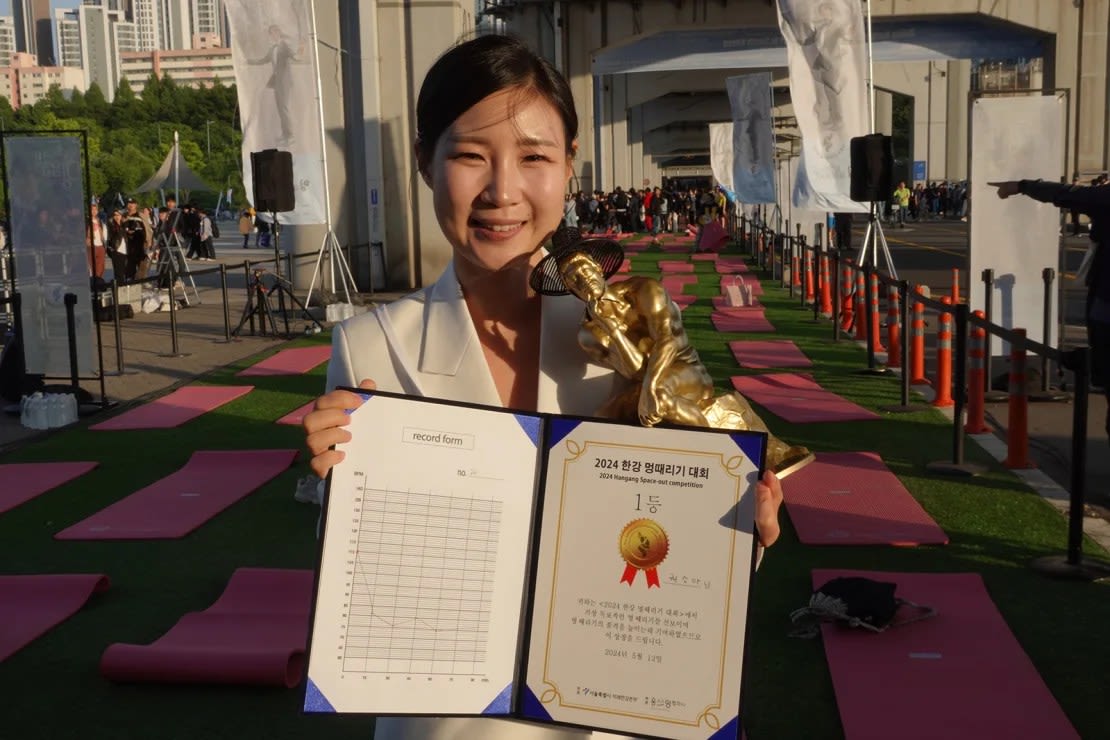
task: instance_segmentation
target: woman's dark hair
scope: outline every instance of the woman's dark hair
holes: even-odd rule
[[[417,129],[417,148],[421,171],[425,168],[441,135],[462,114],[487,96],[503,90],[517,88],[538,94],[556,108],[564,125],[568,155],[572,143],[577,136],[578,120],[572,94],[566,80],[551,64],[534,53],[520,40],[506,35],[485,35],[462,43],[445,52],[430,68],[420,89],[416,106]]]

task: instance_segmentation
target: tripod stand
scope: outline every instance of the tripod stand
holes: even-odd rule
[[[289,319],[285,301],[289,300],[289,305],[298,307],[306,320],[316,327],[316,331],[322,331],[323,327],[308,311],[304,304],[297,299],[281,274],[281,256],[279,244],[280,227],[275,213],[271,212],[271,232],[273,237],[275,270],[273,274],[275,278],[273,285],[267,288],[263,279],[266,271],[255,269],[252,273],[248,290],[248,300],[244,307],[239,324],[231,333],[238,337],[248,321],[254,334],[254,318],[258,318],[261,333],[265,334],[268,322],[272,336],[279,336],[271,298],[276,294],[278,302],[278,311],[281,315],[284,323],[284,332],[281,336],[290,337]]]
[[[878,268],[879,250],[881,248],[886,267],[891,278],[897,280],[897,274],[881,224],[881,220],[877,216],[877,202],[871,201],[868,224],[863,243],[859,253],[858,263],[861,268],[867,264],[868,254],[870,249],[872,263],[874,267]]]
[[[171,264],[175,275],[187,278],[192,288],[196,303],[200,304],[199,293],[197,287],[186,262],[185,251],[181,243],[177,228],[177,222],[180,212],[174,210],[155,241],[157,256],[155,269],[160,278],[159,284],[166,284],[169,291],[170,300],[174,300],[173,294],[175,289],[174,285],[170,283]],[[183,285],[183,295],[186,306],[191,305],[188,294]]]

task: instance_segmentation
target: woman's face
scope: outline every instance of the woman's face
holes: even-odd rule
[[[541,96],[506,90],[488,96],[463,113],[440,137],[424,176],[433,191],[434,208],[441,228],[454,249],[458,269],[494,272],[534,253],[563,220],[563,196],[571,174],[571,163],[561,117],[554,106]]]

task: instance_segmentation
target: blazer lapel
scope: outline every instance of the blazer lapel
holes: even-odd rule
[[[424,343],[421,348],[419,369],[424,392],[429,396],[452,399],[500,407],[500,400],[454,271],[452,262],[431,289],[425,311]]]

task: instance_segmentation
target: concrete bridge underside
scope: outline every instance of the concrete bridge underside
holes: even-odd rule
[[[523,37],[558,66],[570,80],[581,120],[575,182],[583,189],[636,186],[660,180],[659,164],[676,155],[708,150],[707,123],[732,119],[724,93],[727,76],[770,69],[775,84],[775,117],[783,122],[792,119],[784,52],[773,3],[762,0],[602,0],[555,2],[493,0],[499,28]],[[928,161],[928,179],[966,178],[968,101],[974,60],[1040,59],[1040,72],[1030,84],[1042,89],[1069,88],[1069,169],[1085,173],[1107,169],[1107,32],[1110,21],[1110,0],[1035,2],[1028,0],[872,0],[877,128],[889,131],[892,93],[913,97],[912,159]],[[412,169],[413,111],[420,81],[435,57],[474,27],[469,7],[451,0],[368,1],[339,4],[338,33],[345,46],[358,50],[343,59],[343,89],[328,121],[350,144],[343,150],[343,197],[332,200],[352,213],[346,241],[368,241],[374,218],[386,250],[391,286],[417,286],[436,276],[451,254],[436,225],[428,194]]]

